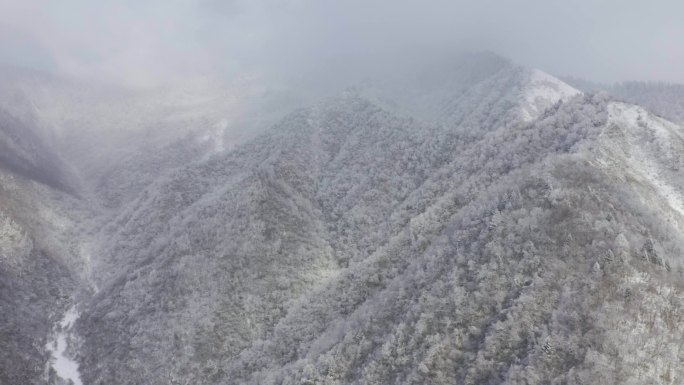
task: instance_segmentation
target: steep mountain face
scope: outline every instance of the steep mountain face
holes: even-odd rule
[[[0,230],[2,238],[0,245],[0,307],[3,311],[0,315],[2,349],[0,353],[0,384],[21,384],[40,383],[44,377],[44,371],[48,356],[44,349],[50,331],[55,319],[55,313],[62,311],[68,295],[76,286],[65,267],[57,262],[43,250],[35,245],[35,239],[3,206],[3,211],[0,215]]]
[[[80,254],[82,234],[87,233],[84,220],[89,217],[87,206],[72,194],[76,189],[65,175],[63,164],[59,158],[30,127],[3,110],[0,114],[0,346],[0,384],[26,384],[41,383],[54,374],[45,371],[48,355],[45,348],[51,328],[79,288],[87,286],[82,280],[88,268],[87,262]]]
[[[23,184],[1,197],[15,197],[11,207],[49,207],[53,214],[12,213],[3,230],[4,273],[17,290],[0,291],[3,309],[21,301],[23,312],[11,313],[10,326],[36,311],[27,295],[50,299],[50,316],[11,336],[15,354],[30,352],[22,369],[6,370],[8,383],[31,383],[39,375],[40,349],[49,330],[73,300],[49,297],[54,290],[67,297],[82,288],[70,356],[77,358],[83,384],[389,384],[674,384],[682,381],[683,264],[684,184],[681,172],[684,129],[635,105],[615,101],[606,95],[587,95],[540,71],[523,68],[490,54],[465,57],[421,72],[381,78],[291,113],[251,141],[228,143],[221,124],[200,125],[198,133],[155,141],[152,152],[133,146],[109,167],[96,166],[82,174],[86,200],[71,197],[14,171]],[[55,277],[40,284],[26,284],[12,268],[16,256],[52,264],[30,270],[32,275]],[[48,384],[57,381],[55,373],[48,373]]]

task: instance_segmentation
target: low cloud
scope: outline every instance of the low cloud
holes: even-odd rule
[[[35,67],[87,79],[93,78],[132,85],[146,85],[198,77],[231,77],[248,72],[296,76],[320,64],[336,64],[338,68],[352,68],[360,57],[402,52],[408,57],[424,51],[492,50],[518,62],[560,75],[573,75],[601,81],[640,80],[658,80],[684,82],[684,45],[680,43],[684,32],[684,3],[673,1],[648,2],[608,0],[599,2],[593,0],[563,1],[550,0],[480,1],[355,0],[343,1],[320,0],[174,0],[166,1],[6,0],[0,6],[0,61],[15,65]]]

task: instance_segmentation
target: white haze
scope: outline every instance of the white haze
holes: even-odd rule
[[[168,1],[4,0],[0,5],[0,63],[44,69],[66,75],[138,86],[144,86],[197,78],[217,78],[229,79],[246,74],[299,76],[320,66],[347,70],[366,65],[358,59],[369,56],[382,57],[386,53],[402,53],[408,57],[424,51],[491,50],[521,63],[559,75],[572,75],[605,82],[628,80],[653,80],[684,82],[684,45],[675,37],[684,36],[684,3],[674,0],[649,2],[608,0],[604,1],[584,0],[575,1],[539,0],[495,1],[436,0],[428,2],[415,0],[333,1],[292,0],[174,0]]]

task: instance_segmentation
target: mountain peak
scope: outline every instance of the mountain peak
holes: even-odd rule
[[[533,120],[539,116],[547,109],[557,103],[566,101],[575,96],[583,93],[557,78],[537,69],[532,69],[528,71],[529,77],[527,84],[522,87],[522,94],[523,102],[521,105],[522,120],[529,121]]]
[[[680,294],[684,247],[684,129],[633,105],[614,101],[604,94],[584,94],[545,72],[520,66],[488,52],[420,65],[400,62],[396,71],[311,105],[293,109],[261,132],[247,115],[240,125],[261,133],[232,147],[230,124],[237,124],[232,110],[198,119],[175,119],[174,129],[189,134],[177,140],[131,144],[137,137],[122,134],[120,143],[128,149],[106,153],[91,141],[72,143],[75,149],[86,147],[93,165],[83,179],[88,198],[75,202],[35,183],[3,200],[17,207],[11,221],[0,222],[0,253],[15,255],[0,261],[0,282],[10,282],[9,290],[0,290],[0,305],[21,311],[0,313],[11,327],[36,319],[39,332],[13,335],[9,356],[0,354],[0,369],[46,336],[61,305],[53,299],[73,286],[39,276],[58,267],[39,263],[26,274],[13,262],[37,257],[26,252],[34,240],[36,253],[44,249],[84,280],[79,296],[79,320],[68,330],[79,343],[66,349],[86,383],[198,383],[291,384],[314,383],[480,384],[559,383],[644,383],[666,385],[683,376],[679,355],[684,304]],[[26,176],[47,172],[54,159],[43,156],[44,142],[0,112],[0,167],[8,156]],[[170,129],[167,108],[151,109],[121,94],[122,105],[83,123],[101,123],[126,111],[125,127],[144,111],[160,131]],[[248,111],[260,116],[273,112],[273,104],[259,103]],[[38,352],[24,362],[41,369],[45,356]],[[194,117],[202,112],[189,96],[184,110]],[[76,209],[81,203],[97,213],[85,215]],[[56,304],[35,307],[34,297]],[[245,107],[236,96],[235,111]],[[643,364],[655,356],[657,365]],[[130,99],[140,110],[127,108]],[[636,346],[634,341],[657,341]]]

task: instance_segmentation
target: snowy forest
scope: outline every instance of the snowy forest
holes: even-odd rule
[[[420,90],[409,84],[358,86],[284,114],[260,134],[217,150],[217,125],[206,123],[206,136],[181,132],[131,144],[123,162],[88,164],[96,178],[84,181],[83,172],[69,166],[69,154],[41,151],[40,118],[19,116],[21,102],[3,115],[2,252],[2,309],[3,338],[2,383],[31,383],[47,376],[49,383],[60,383],[60,370],[44,364],[55,349],[42,350],[53,326],[74,305],[79,317],[57,329],[66,333],[65,359],[78,363],[80,382],[88,384],[234,384],[462,383],[467,384],[674,384],[681,378],[682,310],[684,183],[681,173],[684,133],[680,126],[608,92],[584,93],[541,71],[528,69],[491,54],[463,56],[439,82]],[[414,90],[393,100],[390,95],[403,87]],[[72,153],[74,157],[94,156],[84,151]]]
[[[572,34],[540,32],[549,22],[522,28],[531,16],[509,6],[483,7],[480,19],[501,24],[484,35],[512,35],[523,42],[531,30],[550,56],[534,55],[507,40],[496,46],[513,59],[485,50],[456,49],[456,41],[438,39],[476,29],[457,16],[481,9],[445,5],[415,26],[417,8],[405,5],[316,5],[289,1],[259,6],[205,1],[190,13],[183,4],[112,6],[106,18],[98,6],[0,7],[0,385],[389,384],[540,385],[675,385],[684,383],[684,84],[659,55],[623,65],[595,61],[621,52],[579,55],[567,39],[590,39],[596,51],[606,37],[572,29]],[[121,20],[130,21],[130,31],[117,27],[114,42],[106,32]],[[569,21],[539,5],[559,27]],[[678,41],[648,46],[677,52]],[[66,14],[73,29],[54,26]],[[630,49],[646,43],[629,34]],[[569,65],[577,68],[576,77],[561,74]],[[306,15],[283,22],[293,9]],[[232,55],[214,57],[219,47]],[[31,33],[19,27],[32,20]],[[422,26],[422,35],[406,28]]]

